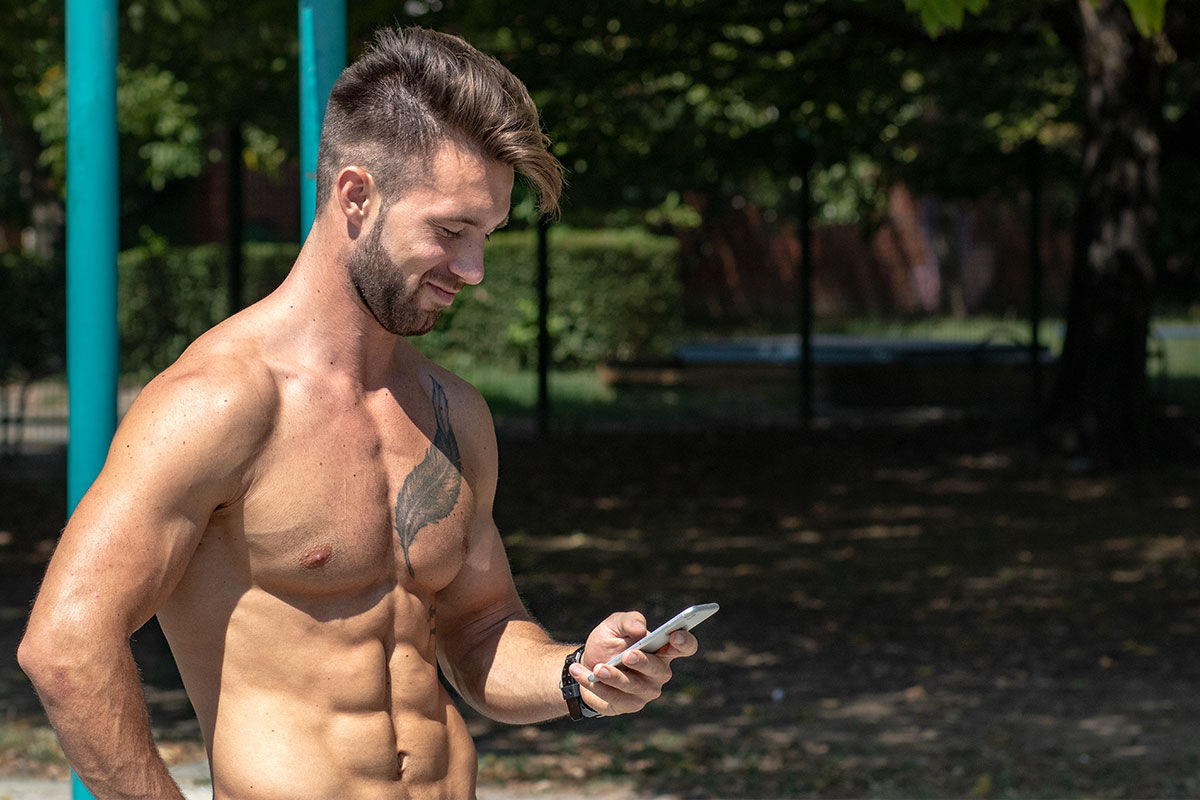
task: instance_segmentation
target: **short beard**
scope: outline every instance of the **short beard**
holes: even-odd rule
[[[347,275],[358,296],[379,324],[390,333],[406,337],[423,335],[433,328],[442,310],[422,311],[417,306],[417,294],[423,286],[423,280],[410,292],[405,291],[401,269],[388,256],[381,243],[382,223],[381,218],[347,260]]]

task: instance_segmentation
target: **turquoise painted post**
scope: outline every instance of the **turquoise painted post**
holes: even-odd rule
[[[76,773],[72,770],[71,775],[71,794],[72,800],[94,800],[94,797],[84,785]]]
[[[346,63],[346,0],[298,0],[300,53],[300,129],[301,191],[301,242],[307,238],[316,211],[316,166],[321,127],[330,90]]]
[[[67,374],[69,393],[68,510],[71,514],[103,465],[117,423],[118,336],[117,331],[118,163],[116,108],[117,0],[67,0],[66,53],[68,84],[67,175]],[[72,797],[76,800],[92,800],[92,796],[72,772]]]

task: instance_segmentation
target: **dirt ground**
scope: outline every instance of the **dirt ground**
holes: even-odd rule
[[[868,427],[846,425],[809,433],[791,428],[562,435],[547,444],[523,436],[501,437],[501,487],[496,512],[527,605],[555,635],[575,641],[611,610],[637,607],[658,622],[691,602],[718,601],[723,610],[699,629],[703,652],[678,666],[667,695],[639,716],[511,728],[468,714],[481,753],[481,781],[532,796],[579,796],[586,785],[608,797],[1197,797],[1200,785],[1200,463],[1173,457],[1150,467],[1113,474],[1090,474],[994,428],[957,425]],[[0,774],[61,772],[35,701],[12,656],[23,620],[62,515],[60,464],[53,459],[7,463],[0,481],[0,689],[6,711],[0,738]],[[196,757],[195,726],[160,637],[152,626],[137,636],[136,647],[160,738],[173,761]]]

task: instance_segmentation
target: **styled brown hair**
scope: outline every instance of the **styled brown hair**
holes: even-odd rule
[[[325,114],[318,154],[317,179],[318,215],[326,203],[339,170],[353,163],[371,171],[386,199],[404,192],[428,167],[426,162],[440,143],[450,138],[511,167],[529,183],[537,195],[539,212],[545,216],[557,216],[563,179],[561,165],[548,150],[549,140],[541,128],[538,111],[523,83],[495,59],[483,54],[459,37],[416,27],[380,30],[364,55],[344,70],[333,86]]]

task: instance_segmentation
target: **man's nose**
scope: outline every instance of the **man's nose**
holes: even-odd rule
[[[455,275],[468,285],[476,285],[482,282],[484,276],[483,247],[473,245],[462,249],[450,266]]]

